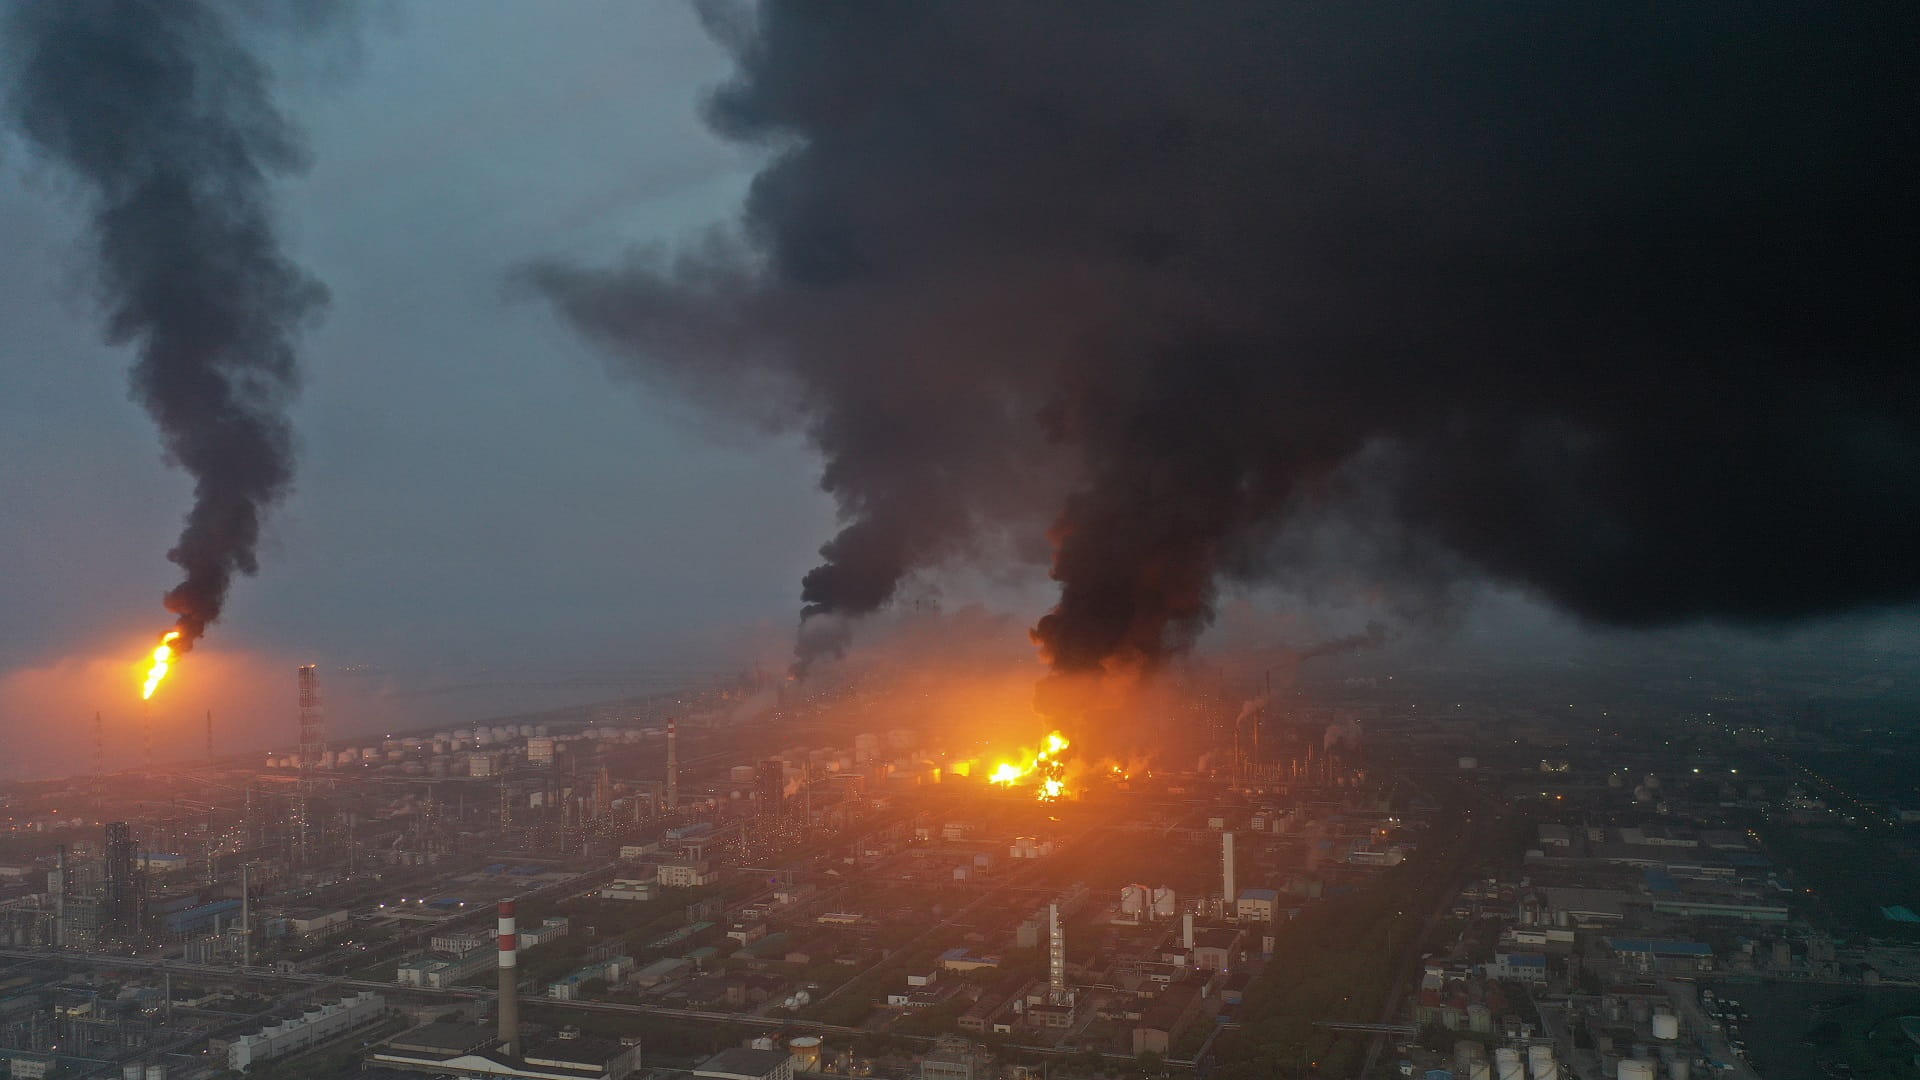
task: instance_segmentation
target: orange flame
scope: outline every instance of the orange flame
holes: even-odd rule
[[[1053,801],[1065,796],[1065,763],[1061,755],[1072,745],[1060,732],[1054,731],[1046,737],[1043,748],[1029,753],[1024,751],[1021,760],[997,762],[988,779],[990,784],[1012,787],[1032,778],[1036,788],[1036,797],[1042,801]]]
[[[142,694],[142,699],[150,699],[167,675],[177,655],[172,643],[182,635],[179,630],[172,630],[163,635],[151,655],[151,664],[145,679]]]

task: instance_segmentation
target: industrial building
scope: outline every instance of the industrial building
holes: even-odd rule
[[[624,1045],[614,1040],[591,1038],[558,1038],[531,1043],[519,1058],[500,1051],[498,1033],[484,1025],[438,1022],[395,1036],[368,1054],[368,1064],[424,1073],[507,1080],[622,1080],[640,1068],[641,1047]]]
[[[308,1008],[302,1014],[236,1037],[229,1042],[227,1049],[228,1068],[244,1071],[254,1064],[303,1050],[345,1032],[377,1022],[386,1015],[386,1002],[380,995],[371,991],[363,991],[352,997]]]
[[[714,1080],[793,1080],[793,1056],[788,1051],[737,1047],[723,1050],[701,1064],[692,1071],[692,1076]]]
[[[396,984],[404,986],[414,986],[432,989],[446,989],[465,981],[495,965],[493,949],[478,948],[456,957],[424,956],[400,963],[396,972]]]

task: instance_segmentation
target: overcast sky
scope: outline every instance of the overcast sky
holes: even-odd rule
[[[275,54],[281,104],[309,133],[311,172],[278,188],[287,248],[331,289],[332,306],[303,349],[307,386],[293,413],[302,449],[294,494],[271,520],[261,576],[238,584],[228,613],[182,673],[177,709],[219,708],[231,691],[191,676],[225,658],[290,686],[294,660],[404,668],[497,665],[536,670],[724,661],[757,622],[769,642],[788,634],[800,575],[833,525],[831,506],[813,489],[814,466],[799,445],[709,429],[685,408],[606,377],[604,365],[539,304],[505,298],[501,280],[514,262],[551,253],[608,255],[633,242],[675,240],[731,214],[752,173],[753,159],[709,135],[696,114],[700,94],[726,72],[725,59],[682,4],[488,2],[408,6],[399,18],[363,27],[359,61],[343,76],[325,73],[339,64]],[[0,616],[0,734],[43,729],[57,720],[42,710],[126,711],[125,667],[169,621],[158,600],[178,575],[164,557],[188,503],[188,481],[162,461],[151,421],[127,396],[128,351],[103,346],[85,278],[83,218],[69,188],[16,140],[0,157],[0,550],[8,554]]]
[[[163,730],[185,738],[210,708],[238,747],[290,737],[293,664],[323,663],[340,729],[471,719],[610,693],[570,678],[781,663],[790,647],[800,578],[835,525],[832,505],[817,489],[818,462],[800,439],[749,435],[609,374],[605,363],[541,303],[509,297],[502,284],[513,265],[548,255],[603,263],[635,243],[673,243],[734,219],[758,160],[703,128],[698,103],[729,66],[682,3],[466,1],[396,7],[359,27],[359,46],[269,44],[280,105],[309,135],[311,171],[276,187],[287,250],[332,291],[330,311],[303,343],[304,391],[293,412],[302,448],[294,493],[271,517],[260,576],[237,583],[229,609],[154,709]],[[91,713],[105,713],[114,764],[132,760],[138,658],[169,621],[158,600],[178,575],[165,558],[190,499],[187,479],[162,461],[152,422],[127,396],[128,350],[104,346],[86,279],[84,216],[69,184],[10,135],[0,135],[0,542],[6,560],[0,606],[0,777],[82,765]],[[1029,622],[1047,597],[1032,566],[947,583],[950,603],[985,594]],[[1848,640],[1911,649],[1913,620],[1902,614],[1856,622]],[[1528,634],[1566,622],[1531,609]]]

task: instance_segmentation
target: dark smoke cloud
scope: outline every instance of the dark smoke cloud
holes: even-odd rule
[[[1781,620],[1914,599],[1920,591],[1920,365],[1916,365],[1919,67],[1910,61],[1920,9],[1890,4],[1327,5],[991,0],[817,4],[768,0],[750,17],[713,19],[739,70],[707,105],[716,131],[769,149],[733,250],[598,270],[550,263],[527,274],[569,320],[642,376],[793,416],[816,442],[846,525],[803,586],[807,614],[861,615],[886,603],[906,572],[973,553],[983,537],[1050,525],[1060,600],[1034,637],[1060,673],[1151,667],[1188,646],[1211,619],[1217,581],[1274,576],[1289,533],[1324,517],[1367,522],[1382,580],[1485,578],[1516,584],[1577,615],[1613,624]]]
[[[1298,660],[1304,660],[1339,655],[1383,646],[1390,638],[1389,630],[1383,622],[1370,621],[1362,632],[1321,641],[1301,651],[1298,655]]]
[[[96,278],[109,341],[137,347],[131,391],[159,425],[168,458],[195,477],[195,498],[176,546],[167,555],[185,574],[164,599],[189,647],[220,614],[234,573],[256,573],[262,513],[287,492],[293,469],[292,433],[285,410],[298,385],[293,338],[301,324],[325,304],[325,290],[283,256],[270,214],[269,179],[303,166],[301,140],[271,102],[267,70],[247,49],[228,10],[195,0],[16,0],[4,12],[10,119],[36,150],[68,171],[83,190],[91,210]],[[248,17],[312,26],[324,20],[316,4],[290,2],[241,5]]]

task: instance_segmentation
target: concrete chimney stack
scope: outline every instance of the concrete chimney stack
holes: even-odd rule
[[[1182,947],[1188,950],[1193,949],[1195,934],[1194,930],[1195,918],[1193,912],[1186,912],[1183,917],[1181,942]]]
[[[663,813],[671,815],[677,811],[678,797],[677,720],[670,717],[667,732],[667,745],[666,806]]]
[[[498,906],[499,971],[498,978],[498,1035],[502,1052],[511,1058],[516,1058],[521,1054],[518,999],[517,994],[517,937],[514,900],[502,900]]]
[[[1234,834],[1230,831],[1222,832],[1222,869],[1223,901],[1226,917],[1230,919],[1237,917],[1237,899],[1234,851]]]

